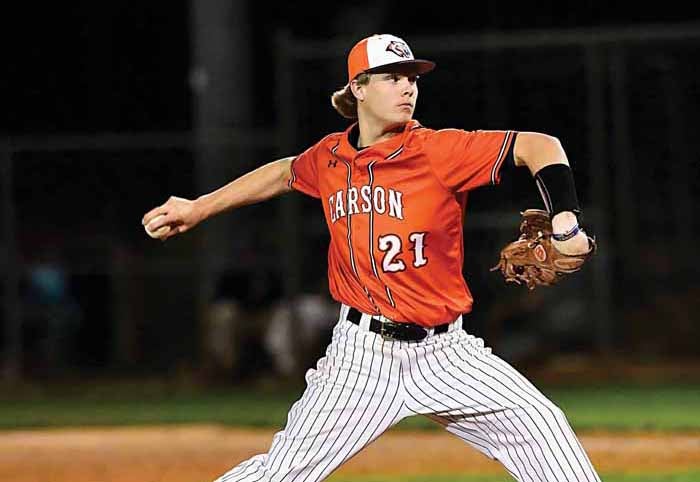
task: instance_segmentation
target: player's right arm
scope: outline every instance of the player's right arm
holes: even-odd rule
[[[223,212],[243,206],[260,202],[282,194],[291,190],[289,183],[292,174],[291,167],[294,157],[288,157],[271,162],[240,177],[212,192],[193,200],[177,197],[171,197],[163,204],[153,209],[144,215],[142,223],[149,231],[154,232],[163,226],[168,225],[172,229],[158,238],[164,240],[189,230],[206,219]]]

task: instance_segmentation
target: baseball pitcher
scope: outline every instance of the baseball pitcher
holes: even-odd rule
[[[578,224],[580,209],[568,158],[558,139],[538,132],[433,130],[413,119],[418,97],[418,78],[434,69],[434,62],[416,59],[406,42],[392,35],[375,35],[359,41],[347,54],[348,83],[332,96],[332,104],[341,115],[354,121],[345,131],[329,134],[301,154],[271,162],[196,200],[173,197],[146,214],[142,221],[150,235],[164,240],[186,231],[213,215],[295,190],[319,199],[330,234],[328,273],[330,294],[339,304],[339,318],[325,355],[306,375],[307,389],[290,410],[285,427],[274,436],[269,452],[247,459],[220,477],[218,482],[319,482],[404,417],[420,414],[429,417],[491,459],[498,460],[515,479],[522,482],[596,482],[600,480],[562,411],[516,370],[461,327],[472,308],[472,296],[462,274],[464,256],[463,217],[470,191],[483,185],[498,184],[504,172],[522,165],[530,170],[541,193],[545,209],[524,209],[519,237],[501,251],[497,266],[507,281],[525,284],[529,288],[553,284],[579,270],[595,249],[595,243]]]

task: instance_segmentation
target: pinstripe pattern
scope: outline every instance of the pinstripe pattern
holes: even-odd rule
[[[387,297],[389,300],[392,306],[392,307],[396,307],[396,304],[391,293],[391,291],[387,284],[386,286],[385,284],[386,294],[387,292]]]
[[[402,418],[402,395],[399,382],[400,361],[393,355],[394,345],[371,333],[362,331],[355,324],[342,320],[336,327],[325,357],[318,361],[316,370],[309,370],[306,376],[307,388],[301,399],[290,410],[286,428],[275,435],[269,452],[249,459],[217,479],[220,482],[234,482],[283,481],[308,482],[321,480]]]
[[[483,342],[461,331],[434,338],[440,342],[418,344],[408,350],[407,361],[410,367],[411,381],[423,400],[411,409],[418,413],[436,413],[448,430],[483,451],[483,439],[479,438],[482,446],[475,444],[473,426],[474,421],[489,435],[488,440],[498,447],[491,453],[520,481],[581,481],[592,482],[600,480],[561,411],[513,368],[483,347]]]
[[[530,399],[537,408],[557,424],[551,428],[553,433],[565,434],[565,437],[557,437],[557,440],[565,440],[568,447],[568,453],[573,454],[577,464],[587,475],[583,480],[592,481],[600,481],[589,460],[561,410],[550,401],[520,374],[504,361],[494,355],[482,361],[485,366],[479,370],[483,373],[500,374],[512,383],[504,386],[510,387],[512,392],[522,391],[521,396]]]
[[[506,464],[499,455],[502,443],[500,439],[501,431],[492,429],[487,418],[478,419],[480,413],[486,413],[493,410],[468,396],[460,400],[450,393],[454,391],[445,382],[440,389],[434,384],[441,380],[437,378],[426,377],[421,366],[423,362],[418,355],[417,349],[410,348],[407,353],[409,370],[409,377],[411,382],[425,399],[421,404],[428,409],[428,413],[446,413],[449,417],[470,418],[480,421],[490,446],[490,451],[494,458],[501,460],[509,471],[513,473],[514,467],[510,464]],[[517,480],[525,480],[520,477],[516,473]],[[501,410],[500,406],[494,410]]]
[[[351,265],[355,276],[359,278],[358,272],[356,266],[353,248],[352,239],[352,215],[350,209],[349,198],[347,203],[347,235]],[[343,162],[346,166],[347,170],[347,188],[349,193],[352,186],[352,178],[351,176],[352,172],[350,164],[347,161],[343,160]]]
[[[356,278],[361,285],[365,294],[374,307],[378,310],[376,303],[368,290],[360,280],[355,260],[352,236],[352,215],[350,211],[350,202],[348,198],[346,209],[347,211],[347,236],[350,258],[351,266]],[[350,164],[344,160],[343,161],[347,169],[347,185],[348,193],[352,186],[352,170]],[[334,156],[339,145],[339,144],[338,144],[331,150]],[[372,257],[372,263],[374,263],[374,259]]]
[[[369,216],[369,247],[370,263],[375,277],[383,283],[388,300],[392,307],[396,308],[396,305],[390,289],[388,285],[384,284],[379,275],[376,265],[374,254],[374,209],[370,209]],[[373,169],[374,165],[377,161],[373,161],[368,164],[368,168],[370,192],[373,192],[374,180],[374,173]],[[403,150],[403,146],[400,146],[396,151],[389,155],[386,159],[392,159],[398,156]]]
[[[504,445],[507,457],[511,458],[517,467],[513,468],[509,463],[507,466],[511,472],[518,473],[518,480],[535,480],[531,474],[538,473],[533,464],[533,457],[536,461],[536,456],[531,446],[529,452],[523,447],[528,439],[504,412],[509,408],[500,403],[477,387],[471,386],[472,390],[479,399],[485,400],[487,404],[496,407],[491,412],[487,411],[483,417],[485,425],[490,429],[495,431],[497,440],[505,440]],[[440,376],[435,371],[429,364],[430,371],[434,377],[447,385],[453,385],[460,396],[471,399],[460,385],[463,381],[447,371],[434,354],[432,355],[439,368]],[[503,436],[499,438],[499,431]],[[442,378],[448,379],[446,383]],[[542,466],[538,467],[542,472]]]
[[[345,320],[349,308],[343,305],[340,318],[324,357],[306,375],[307,389],[289,412],[286,427],[275,435],[268,453],[254,456],[220,477],[217,482],[319,482],[401,419],[411,415],[425,415],[490,458],[500,461],[508,472],[519,482],[601,482],[562,412],[526,379],[507,363],[495,355],[478,339],[460,329],[427,338],[420,342],[403,342],[387,340]]]
[[[372,206],[369,213],[369,250],[370,262],[374,275],[379,279],[378,271],[376,266],[376,262],[374,256],[374,235],[373,231],[374,219],[374,210]],[[376,161],[371,161],[368,165],[370,196],[372,196],[374,184],[374,176],[373,167]]]
[[[403,144],[392,153],[388,155],[385,159],[389,160],[393,159],[397,157],[402,153],[404,148]],[[396,304],[393,297],[389,286],[385,284],[385,290],[387,294],[387,297],[392,307],[396,308]],[[373,230],[373,220],[371,225],[369,230]],[[370,217],[373,218],[372,214],[371,212]],[[376,266],[375,269],[375,276],[376,274]]]

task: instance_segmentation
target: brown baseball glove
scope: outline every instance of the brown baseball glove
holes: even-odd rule
[[[559,252],[552,244],[552,227],[550,217],[547,211],[536,209],[529,209],[521,213],[522,219],[520,226],[521,237],[507,245],[501,250],[499,263],[490,270],[494,271],[499,269],[507,282],[523,283],[531,290],[540,285],[547,286],[555,284],[565,276],[579,271],[584,263],[596,251],[596,241],[588,236],[590,250],[581,255],[569,255]]]

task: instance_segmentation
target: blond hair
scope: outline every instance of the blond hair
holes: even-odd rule
[[[357,110],[357,100],[352,91],[349,83],[342,88],[333,93],[331,97],[331,102],[336,111],[342,116],[348,119],[355,119],[358,117]],[[370,78],[370,74],[366,73],[361,73],[356,78],[357,83],[361,85],[365,85],[369,83]]]

